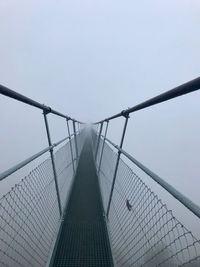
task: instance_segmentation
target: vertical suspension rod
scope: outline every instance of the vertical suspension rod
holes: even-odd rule
[[[95,155],[95,162],[97,157],[99,145],[102,131],[103,127],[103,122],[100,123],[100,127],[99,134],[97,144]]]
[[[66,119],[68,132],[69,140],[70,144],[70,148],[72,163],[73,169],[74,175],[75,173],[75,169],[73,156],[72,143],[70,130],[69,123],[69,119]]]
[[[78,164],[78,152],[77,139],[76,128],[75,121],[73,121],[73,125],[74,137],[75,143],[76,157],[76,163],[77,161],[76,168]]]
[[[60,216],[61,218],[62,214],[62,210],[60,197],[58,185],[57,173],[55,164],[55,160],[53,152],[53,148],[50,149],[50,153],[52,164],[53,172],[55,184],[57,197],[59,210]],[[43,112],[45,124],[46,130],[49,146],[52,146],[51,138],[50,133],[48,121],[47,117],[47,113],[45,111]]]
[[[103,156],[104,149],[105,141],[107,134],[108,129],[109,121],[106,121],[107,124],[106,125],[105,133],[103,141],[102,149],[100,159],[98,170],[98,176],[100,171],[101,165],[101,164]]]
[[[106,214],[107,216],[108,219],[110,208],[111,202],[113,194],[113,192],[115,184],[118,168],[120,159],[121,151],[118,151],[118,153],[115,169],[113,178],[112,187],[111,185],[111,190],[108,203],[107,212]],[[127,127],[128,119],[129,119],[129,115],[125,115],[125,121],[123,130],[120,144],[120,148],[122,148],[123,144],[126,131]]]

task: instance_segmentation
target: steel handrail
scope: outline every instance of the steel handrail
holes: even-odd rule
[[[51,150],[55,147],[59,145],[68,139],[70,138],[68,137],[65,138],[54,144],[53,145],[46,148],[37,153],[23,161],[12,167],[0,174],[0,181],[1,181],[12,174],[18,170],[22,168],[34,160],[38,158],[47,152]],[[70,135],[72,136],[75,134]]]
[[[139,104],[131,108],[121,111],[121,112],[102,120],[95,123],[96,124],[111,120],[122,116],[127,116],[131,113],[138,111],[157,104],[164,102],[169,100],[195,91],[200,89],[200,77],[197,78],[172,89],[168,91]]]
[[[200,207],[188,198],[181,193],[168,183],[159,176],[153,172],[148,168],[141,163],[114,143],[104,136],[102,134],[101,136],[106,139],[105,140],[118,150],[122,154],[137,166],[142,170],[163,188],[180,202],[194,214],[199,218],[200,218]]]
[[[33,106],[42,110],[47,113],[51,113],[67,119],[72,121],[81,123],[81,122],[74,119],[55,110],[50,107],[40,103],[17,92],[6,87],[2,85],[0,85],[0,94],[2,94],[3,95],[19,101],[29,105]]]

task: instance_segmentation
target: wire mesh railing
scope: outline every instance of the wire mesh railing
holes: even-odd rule
[[[33,170],[16,185],[5,195],[0,200],[0,266],[22,266],[26,267],[31,266],[45,266],[51,255],[52,246],[57,236],[58,230],[62,219],[59,214],[57,194],[56,193],[54,176],[51,159],[47,159]],[[57,174],[58,186],[63,211],[65,208],[74,176],[72,164],[72,159],[70,149],[70,143],[68,142],[54,153],[55,162]],[[79,143],[79,151],[81,151],[83,139],[81,134],[77,134],[77,140]],[[71,141],[73,145],[75,141],[73,137]]]
[[[97,165],[97,169],[104,208],[109,219],[110,234],[114,257],[118,266],[200,266],[200,243],[186,227],[174,217],[172,213],[158,197],[124,161],[120,158],[129,116],[129,114],[200,89],[200,78],[197,78],[140,104],[93,124],[94,128],[99,126],[99,134],[92,133],[93,152]],[[50,152],[50,158],[42,163],[0,199],[0,266],[45,266],[49,260],[52,248],[68,198],[75,171],[84,140],[84,131],[77,131],[82,123],[70,117],[1,85],[0,86],[0,94],[27,104],[43,111],[45,125],[49,147],[1,174],[0,181],[48,151]],[[69,142],[54,154],[53,148],[62,143],[65,139],[56,144],[52,144],[50,131],[47,116],[50,113],[65,119],[67,123]],[[109,121],[119,117],[126,117],[119,147],[113,146],[118,149],[118,153],[114,152],[101,136],[103,124],[108,123],[104,134],[106,135]],[[139,163],[141,169],[175,197],[184,205],[200,218],[200,208],[146,168]],[[73,139],[71,138],[69,122],[72,122]],[[129,159],[138,166],[137,162],[130,155]]]
[[[56,152],[55,153],[55,161],[58,179],[58,185],[60,197],[61,199],[62,209],[64,209],[66,200],[66,198],[68,195],[72,181],[73,175],[74,175],[73,171],[72,159],[71,155],[70,146],[70,142],[68,142],[63,146]],[[74,143],[74,139],[71,140],[72,144]],[[73,159],[74,162],[76,160],[74,159]]]
[[[18,170],[23,168],[49,151],[51,157],[43,162],[33,170],[0,199],[0,266],[37,266],[44,266],[51,262],[51,258],[58,233],[62,222],[70,191],[84,140],[84,131],[80,131],[80,122],[47,106],[14,91],[4,86],[0,85],[0,94],[6,96],[43,111],[44,122],[49,146],[41,151],[0,174],[0,182],[12,174],[19,175]],[[53,114],[60,118],[64,118],[67,125],[68,137],[55,144],[52,143],[50,129],[48,121],[48,114]],[[69,141],[55,152],[54,149],[69,139]],[[74,132],[71,135],[70,131]],[[70,121],[72,124],[70,128]]]
[[[112,249],[116,266],[167,266],[200,266],[200,242],[173,214],[162,201],[124,161],[120,158],[115,185],[113,192],[108,220],[108,224]],[[108,206],[109,200],[118,153],[114,152],[110,146],[106,142],[103,147],[103,140],[101,137],[99,144],[96,160],[96,166],[98,170],[102,151],[102,147],[103,151],[99,175],[99,181],[105,213]],[[95,142],[98,138],[93,131],[93,148],[95,148]]]

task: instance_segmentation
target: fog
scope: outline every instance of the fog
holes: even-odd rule
[[[145,100],[199,76],[200,64],[200,55],[199,51],[200,43],[200,2],[196,0],[142,1],[85,1],[19,0],[2,0],[0,4],[0,83],[8,87],[49,106],[61,112],[85,122],[94,122],[133,106]],[[199,139],[200,133],[199,114],[200,116],[199,91],[170,101],[132,114],[129,122],[124,145],[125,150],[131,154],[196,203],[200,205],[199,185],[200,161],[199,155],[200,147]],[[1,154],[0,171],[3,171],[47,146],[43,119],[40,111],[11,99],[0,96],[1,128],[0,134],[1,146]],[[49,114],[53,143],[67,135],[66,121]],[[108,137],[119,144],[124,118],[111,122],[109,126]],[[155,186],[155,191],[168,201],[160,187]],[[18,180],[8,178],[7,182],[2,182],[8,187]],[[170,208],[176,209],[177,201],[174,205],[169,201]],[[177,216],[182,217],[178,209]],[[191,221],[185,223],[190,225]]]

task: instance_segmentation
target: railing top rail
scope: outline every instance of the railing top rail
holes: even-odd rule
[[[153,172],[137,160],[129,154],[122,149],[107,138],[105,136],[101,135],[104,139],[114,147],[127,158],[142,170],[156,182],[160,185],[187,208],[194,214],[199,218],[200,218],[200,207],[173,187],[164,180],[159,176]]]
[[[66,120],[70,120],[81,123],[81,122],[78,121],[70,117],[59,112],[55,110],[50,107],[40,103],[17,92],[6,87],[2,85],[0,85],[0,94],[1,94],[8,97],[12,98],[29,105],[33,106],[42,110],[47,113],[51,113],[56,115],[68,119]]]
[[[20,169],[27,165],[29,163],[38,158],[55,147],[59,145],[68,139],[70,138],[68,137],[65,138],[54,144],[53,145],[46,148],[37,153],[23,161],[19,163],[13,167],[7,170],[0,174],[0,181],[1,181],[15,172]],[[72,136],[75,134],[70,135]]]
[[[168,91],[139,104],[131,108],[129,108],[118,113],[112,116],[97,122],[96,123],[96,124],[111,120],[122,116],[126,116],[130,114],[131,113],[141,110],[154,105],[164,102],[169,100],[195,91],[200,89],[200,77],[197,78],[172,89]]]

